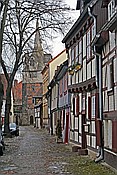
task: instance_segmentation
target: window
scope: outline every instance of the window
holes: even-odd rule
[[[83,58],[86,57],[86,33],[83,37]]]
[[[73,46],[71,52],[71,64],[74,65],[75,57],[75,46]]]
[[[114,80],[113,66],[113,61],[111,61],[107,66],[107,78],[108,76],[107,81],[107,89],[108,91],[112,91],[113,90]]]
[[[92,118],[96,117],[95,116],[95,106],[96,108],[95,104],[95,100],[96,102],[95,96],[92,96],[91,101],[92,104],[90,105],[92,105],[91,110]]]
[[[82,66],[82,40],[80,40],[79,43],[79,53],[78,57],[79,57],[78,61]]]
[[[111,16],[112,18],[115,13],[116,13],[115,6],[115,0],[111,0],[109,4],[108,5],[108,20],[110,20]]]
[[[91,36],[90,29],[87,33],[87,41],[86,46],[87,44],[86,48],[87,52],[87,59],[88,61],[91,57],[91,45],[90,47],[91,41]]]
[[[82,110],[85,110],[85,97],[83,97],[82,102]]]
[[[77,64],[78,60],[78,42],[76,45],[76,49],[75,47],[76,51],[76,57],[75,61]]]
[[[71,48],[70,48],[68,53],[69,61],[69,67],[71,64]]]
[[[60,81],[59,88],[59,92],[61,98],[62,96],[62,85],[63,87],[62,82],[62,78]]]

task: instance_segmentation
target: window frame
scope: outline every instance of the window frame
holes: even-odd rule
[[[107,92],[109,96],[109,92],[113,92],[114,88],[114,70],[113,59],[110,59],[112,60],[108,63],[107,68],[107,78],[108,76],[107,81]]]

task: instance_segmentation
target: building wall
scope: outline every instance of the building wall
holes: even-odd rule
[[[48,85],[48,77],[49,79],[48,75],[49,77],[48,73],[48,69],[49,71],[47,64],[42,72],[43,80],[43,124],[44,126],[49,124],[48,113],[48,101],[46,95],[48,91],[48,87],[47,89]]]
[[[114,41],[117,41],[117,32],[113,31],[112,34],[110,31],[109,34],[109,40],[104,47],[103,62],[103,101],[104,119],[104,142],[105,148],[109,149],[116,151],[117,153],[117,145],[113,145],[114,141],[115,137],[114,131],[115,132],[117,131],[112,129],[115,127],[114,122],[116,122],[117,120],[116,113],[117,115],[117,80],[116,76],[117,74],[116,70],[117,64],[117,57],[116,52],[117,48],[117,42]],[[111,81],[113,81],[112,89],[111,87]],[[112,63],[112,70],[109,69],[111,68],[110,66]],[[116,147],[116,150],[115,148],[113,149],[113,146]],[[113,72],[110,72],[111,71]]]
[[[57,66],[61,66],[59,65],[68,59],[67,58],[66,51],[64,50],[49,62],[49,81],[50,83],[53,78],[55,73],[55,70],[57,70]]]

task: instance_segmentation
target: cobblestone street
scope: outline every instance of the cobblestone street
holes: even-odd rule
[[[54,174],[63,175],[67,175],[71,174],[73,175],[77,174],[82,175],[88,174],[86,175],[102,175],[100,174],[107,175],[112,175],[117,174],[106,167],[105,167],[100,164],[96,164],[91,160],[87,157],[82,158],[75,153],[71,152],[70,145],[65,145],[61,143],[57,144],[54,136],[50,136],[47,130],[39,130],[35,128],[31,127],[20,127],[20,136],[18,137],[9,138],[5,138],[6,149],[3,156],[0,157],[0,175],[8,174],[35,175],[50,175]],[[74,165],[78,168],[75,172],[74,170]],[[92,169],[90,168],[93,167]]]

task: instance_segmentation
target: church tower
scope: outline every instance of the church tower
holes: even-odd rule
[[[35,106],[37,101],[41,99],[42,99],[42,75],[41,73],[44,67],[44,54],[42,46],[41,38],[39,28],[39,24],[37,19],[36,26],[36,30],[34,42],[34,47],[32,53],[27,53],[25,56],[25,62],[23,68],[23,73],[22,92],[22,115],[21,124],[24,125],[33,125],[35,120],[34,113],[34,106]]]

